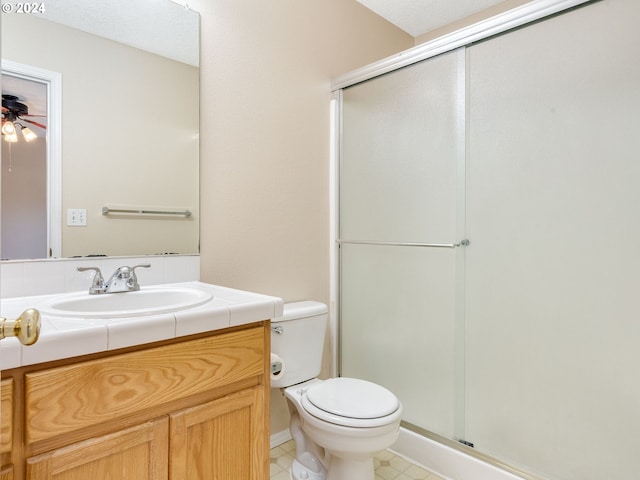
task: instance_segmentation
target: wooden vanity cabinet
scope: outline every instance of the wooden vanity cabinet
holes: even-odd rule
[[[23,407],[14,412],[12,438],[14,446],[11,456],[15,477],[0,477],[30,480],[96,480],[109,478],[124,480],[267,480],[269,476],[268,438],[270,322],[266,321],[245,326],[119,352],[57,362],[44,368],[26,367],[2,373],[18,384],[17,395]]]
[[[0,471],[0,480],[13,480],[14,478],[13,472],[13,468],[11,465],[3,467]]]
[[[27,478],[32,479],[80,480],[101,479],[118,479],[163,480],[167,479],[168,463],[168,419],[162,418],[144,424],[63,447],[27,460]]]
[[[13,389],[14,385],[12,379],[5,379],[0,382],[0,400],[1,404],[0,409],[0,480],[13,480],[13,469],[11,457],[13,437],[13,428],[14,394]]]
[[[227,397],[186,409],[171,415],[170,442],[171,461],[169,479],[201,480],[216,479],[268,479],[269,472],[264,471],[262,452],[251,447],[253,438],[262,438],[266,432],[263,426],[252,419],[265,417],[264,404],[265,389],[250,389]]]
[[[13,480],[14,478],[13,472],[13,468],[11,465],[3,467],[0,471],[0,480]]]

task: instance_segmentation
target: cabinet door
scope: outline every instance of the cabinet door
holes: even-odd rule
[[[183,410],[170,416],[170,453],[171,459],[170,480],[263,480],[268,478],[267,431],[265,424],[264,387],[257,387],[204,404]]]
[[[13,471],[13,467],[11,466],[5,466],[7,467],[3,467],[0,471],[0,480],[13,480],[14,478]]]
[[[0,382],[0,464],[2,467],[0,470],[0,480],[11,480],[14,478],[13,473],[13,467],[7,464],[11,463],[10,457],[13,446],[13,396],[13,379],[6,379]]]
[[[13,446],[12,438],[13,430],[13,379],[5,379],[0,384],[0,453],[10,453]]]
[[[118,432],[78,443],[31,458],[27,460],[27,480],[73,480],[106,479],[111,478],[121,480],[166,480],[168,465],[167,447],[168,419],[163,418]]]

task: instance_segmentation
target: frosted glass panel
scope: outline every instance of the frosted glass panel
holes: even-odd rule
[[[628,47],[640,44],[638,0],[606,0],[469,48],[469,106],[467,227],[471,245],[467,251],[466,296],[466,365],[467,437],[480,450],[548,478],[572,480],[637,480],[640,467],[637,442],[640,437],[640,383],[638,379],[640,324],[640,264],[638,207],[640,203],[639,118],[640,106],[640,56]]]
[[[464,149],[459,140],[464,138],[464,51],[456,51],[346,89],[343,93],[340,181],[340,236],[342,240],[409,243],[452,244],[458,242],[458,170]],[[460,330],[456,322],[455,299],[456,250],[424,247],[343,244],[341,248],[341,290],[340,294],[341,350],[341,375],[368,379],[385,386],[399,397],[404,407],[403,420],[443,435],[452,436],[455,430],[456,390],[460,384],[460,361],[455,358],[461,351],[455,336]]]
[[[460,146],[458,140],[461,118],[455,116],[463,104],[457,83],[461,52],[453,52],[346,89],[343,93],[343,125],[340,200],[341,238],[392,241],[406,241],[438,243],[452,243],[455,237],[456,161]]]
[[[342,245],[342,297],[341,308],[342,374],[376,382],[392,390],[403,403],[405,420],[443,435],[452,436],[454,424],[454,324],[453,320],[454,296],[455,251],[449,250],[435,250],[418,248]]]

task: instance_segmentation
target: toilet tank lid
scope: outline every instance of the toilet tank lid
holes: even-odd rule
[[[274,323],[309,317],[325,314],[328,312],[328,308],[324,303],[313,301],[298,301],[300,302],[285,303],[283,307],[283,316],[273,319]]]

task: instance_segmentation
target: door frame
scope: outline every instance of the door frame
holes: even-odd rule
[[[2,59],[1,66],[3,74],[43,84],[47,87],[47,114],[48,120],[46,134],[47,177],[47,249],[49,258],[58,258],[62,256],[62,77],[61,73]]]

